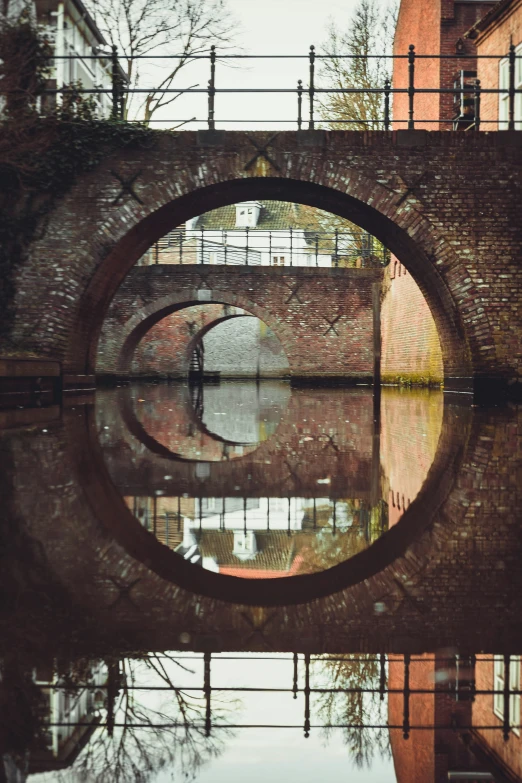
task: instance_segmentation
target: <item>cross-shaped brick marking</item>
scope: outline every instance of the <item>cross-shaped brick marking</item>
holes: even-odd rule
[[[130,195],[137,203],[142,205],[145,203],[136,193],[133,186],[136,181],[141,174],[141,170],[131,177],[125,179],[125,178],[115,171],[111,170],[111,174],[120,182],[121,190],[112,203],[112,205],[117,206],[126,194]]]
[[[303,282],[298,282],[293,285],[285,282],[285,284],[289,291],[291,292],[289,297],[285,301],[286,304],[290,303],[290,302],[294,297],[300,304],[304,304],[303,303],[299,296],[299,292],[303,285]]]
[[[132,599],[131,594],[132,591],[135,586],[141,579],[137,578],[131,582],[125,583],[115,577],[110,577],[110,580],[114,585],[118,589],[119,593],[115,600],[110,604],[110,608],[115,608],[121,601],[126,601],[136,609],[140,609],[139,608]]]
[[[275,169],[280,172],[282,171],[276,162],[275,162],[267,152],[268,148],[280,133],[276,133],[271,136],[263,145],[259,145],[256,140],[247,135],[247,137],[251,144],[256,148],[257,152],[247,163],[244,167],[245,171],[249,170],[252,166],[259,158],[263,158]]]
[[[414,195],[419,201],[421,200],[415,192],[419,185],[433,176],[432,172],[426,171],[415,180],[415,182],[410,185],[404,182],[406,186],[406,190],[401,193],[400,197],[396,203],[397,207],[401,205],[410,195]]]
[[[337,315],[334,319],[330,319],[324,315],[323,318],[329,325],[328,329],[323,333],[323,337],[324,336],[332,332],[339,337],[339,333],[336,328],[336,325],[342,317],[342,313]]]
[[[262,622],[258,622],[246,613],[241,611],[240,615],[246,622],[248,626],[252,629],[252,633],[244,641],[245,646],[253,639],[257,637],[261,639],[265,646],[274,651],[273,645],[267,641],[264,635],[264,631],[269,622],[275,617],[275,613],[268,615]]]

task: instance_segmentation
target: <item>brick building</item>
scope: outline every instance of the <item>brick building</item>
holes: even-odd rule
[[[522,90],[522,0],[501,0],[467,32],[466,38],[475,44],[479,57],[493,57],[493,59],[478,59],[478,76],[483,90],[498,89],[507,90],[503,95],[483,93],[481,101],[481,123],[485,124],[484,130],[506,130],[509,126],[509,58],[508,54],[510,46],[514,46],[514,52],[516,59],[514,66],[514,86],[516,90]],[[515,129],[522,130],[522,91],[515,96],[514,105],[514,113]],[[498,55],[504,53],[505,57],[498,59]]]
[[[401,0],[394,43],[394,55],[407,55],[411,43],[415,46],[416,55],[462,55],[454,59],[418,59],[415,64],[415,88],[420,89],[450,89],[462,79],[468,82],[476,76],[477,65],[475,41],[465,36],[467,31],[498,4],[489,0]],[[464,104],[459,95],[455,97],[451,94],[416,93],[415,98],[415,127],[430,130],[450,130],[456,122],[456,127],[468,127],[473,118],[471,103]],[[407,128],[408,110],[408,94],[402,93],[394,96],[394,128]],[[404,89],[408,87],[408,63],[406,58],[394,61],[393,89]]]

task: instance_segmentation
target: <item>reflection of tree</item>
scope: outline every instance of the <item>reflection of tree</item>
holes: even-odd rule
[[[358,656],[340,656],[333,659],[319,659],[317,663],[316,678],[318,674],[322,685],[330,689],[343,689],[342,693],[324,693],[319,695],[315,709],[325,725],[325,734],[328,739],[333,730],[333,726],[343,726],[343,738],[351,756],[358,767],[369,766],[376,754],[387,759],[390,755],[390,749],[387,729],[372,729],[360,727],[371,725],[385,725],[387,721],[386,702],[380,700],[379,693],[363,693],[361,689],[383,689],[385,684],[379,661],[375,656],[360,655]]]
[[[316,516],[317,529],[315,535],[310,538],[307,546],[301,550],[301,564],[299,569],[301,573],[311,573],[327,569],[347,560],[368,547],[388,529],[387,505],[383,503],[370,507],[358,500],[337,500],[336,506],[335,532],[333,525],[333,512],[329,504],[326,508],[317,507]],[[306,512],[303,525],[309,524],[310,511]]]
[[[204,694],[188,692],[174,684],[174,673],[180,669],[189,670],[173,657],[165,653],[160,655],[149,654],[139,659],[127,659],[108,663],[108,672],[105,726],[97,729],[76,761],[72,770],[60,775],[59,781],[87,781],[97,783],[144,783],[162,768],[173,777],[179,772],[187,780],[193,779],[202,766],[222,752],[225,739],[231,732],[221,725],[226,722],[228,712],[236,706],[233,702],[219,702],[215,695],[212,699],[212,719],[221,724],[219,730],[207,731],[208,727],[205,723],[207,705]],[[168,691],[146,691],[152,680],[157,684],[168,687]]]

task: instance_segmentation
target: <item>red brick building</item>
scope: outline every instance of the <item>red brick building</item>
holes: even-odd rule
[[[494,59],[478,59],[478,76],[483,90],[495,89],[509,90],[509,48],[513,44],[516,58],[514,69],[515,81],[514,86],[516,90],[522,89],[522,0],[501,0],[480,20],[468,31],[466,37],[476,45],[478,55]],[[483,93],[481,101],[481,120],[484,130],[506,130],[509,126],[509,97],[507,92],[502,95]],[[522,93],[517,93],[514,103],[514,113],[515,129],[522,130]],[[507,55],[498,60],[499,54]]]
[[[477,69],[476,50],[475,42],[464,34],[497,4],[491,0],[401,0],[394,43],[394,55],[407,56],[410,44],[415,46],[415,55],[462,55],[454,59],[417,59],[415,63],[415,88],[420,89],[449,89],[462,78],[468,80],[474,78]],[[430,130],[451,129],[456,117],[472,115],[472,105],[461,105],[459,98],[455,100],[453,94],[416,93],[414,105],[415,127]],[[394,128],[407,128],[408,112],[408,94],[401,93],[394,96]],[[406,89],[408,85],[408,62],[406,58],[394,61],[393,89]],[[470,123],[466,120],[461,125]]]

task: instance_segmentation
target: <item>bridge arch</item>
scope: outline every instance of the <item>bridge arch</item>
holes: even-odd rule
[[[442,349],[445,377],[473,375],[469,342],[458,305],[447,284],[438,271],[435,263],[439,255],[447,259],[452,251],[422,216],[410,209],[405,213],[394,207],[395,194],[386,191],[383,186],[358,179],[350,189],[355,195],[327,186],[300,180],[255,177],[232,180],[200,188],[164,205],[135,225],[116,243],[91,281],[83,301],[89,304],[89,313],[80,306],[79,319],[83,324],[90,321],[87,349],[87,366],[89,371],[94,371],[97,340],[106,310],[119,284],[131,267],[152,243],[194,215],[239,201],[255,198],[294,201],[323,209],[350,220],[373,234],[398,257],[415,279],[427,301],[437,326]],[[267,313],[258,316],[272,328]],[[464,269],[457,272],[462,279],[468,274]],[[145,331],[153,325],[152,320],[143,326]],[[111,274],[109,287],[106,280],[110,269]],[[248,303],[238,305],[248,310]],[[93,300],[97,302],[97,307],[91,308]],[[337,184],[338,174],[332,184]],[[74,356],[79,355],[75,346]]]
[[[267,325],[276,335],[285,351],[286,329],[279,324],[275,315],[255,302],[238,293],[216,289],[212,289],[212,297],[203,302],[194,297],[194,291],[180,290],[154,301],[140,309],[124,324],[118,336],[118,345],[116,358],[116,374],[130,375],[133,357],[139,343],[154,326],[169,315],[189,307],[200,305],[222,304],[237,307],[247,311],[243,314],[228,315],[211,321],[196,333],[189,342],[185,352],[185,360],[187,372],[190,356],[196,345],[212,329],[220,324],[239,317],[256,317]]]
[[[518,150],[505,145],[502,133],[474,140],[457,133],[401,133],[320,132],[310,133],[282,132],[270,140],[269,161],[251,157],[268,142],[266,133],[186,133],[158,135],[148,148],[118,150],[78,181],[50,214],[45,236],[32,244],[30,256],[17,271],[15,314],[9,350],[15,345],[20,354],[60,360],[64,374],[91,373],[95,370],[96,346],[102,324],[112,298],[131,267],[155,241],[192,216],[242,200],[254,198],[294,201],[327,210],[359,225],[380,239],[411,273],[425,297],[438,328],[446,378],[515,380],[521,373],[517,344],[518,314],[508,321],[498,305],[504,295],[511,301],[520,285],[519,254],[519,204],[514,190],[499,187],[502,176],[512,180],[519,165]],[[503,250],[491,275],[492,254],[501,238]],[[485,164],[478,170],[475,164],[479,153]],[[133,185],[122,190],[121,179]]]

